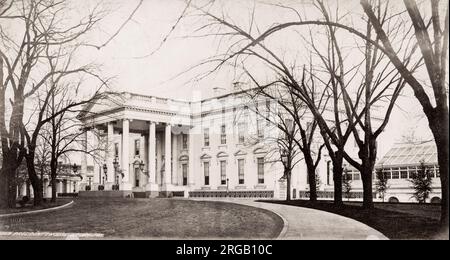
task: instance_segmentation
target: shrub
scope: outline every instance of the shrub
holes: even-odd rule
[[[346,169],[345,168],[342,178],[343,193],[344,193],[348,201],[352,198],[352,181],[350,175]]]
[[[386,193],[389,188],[388,183],[388,177],[386,171],[385,173],[383,169],[380,169],[376,170],[376,176],[377,180],[376,185],[376,189],[378,193],[382,199],[383,203],[385,201],[385,197]]]
[[[419,203],[425,203],[429,196],[432,190],[432,178],[431,173],[429,169],[425,164],[426,163],[422,162],[419,170],[414,174],[411,177],[412,188],[414,189],[414,192],[412,197],[416,199]]]

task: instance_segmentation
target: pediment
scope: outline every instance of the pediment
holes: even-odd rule
[[[122,107],[125,102],[125,97],[119,94],[111,93],[107,93],[101,98],[93,101],[88,104],[84,107],[82,112],[80,113],[78,117],[80,118],[84,118],[116,109]]]
[[[243,151],[244,150],[240,150],[233,155],[235,156],[243,156],[247,155],[247,152]]]
[[[254,149],[253,153],[256,154],[267,154],[267,152],[264,148],[260,147],[255,149]]]
[[[207,154],[203,154],[200,158],[202,160],[208,160],[212,158],[211,156]]]
[[[189,161],[189,156],[185,155],[183,155],[179,157],[179,161]]]
[[[228,154],[224,152],[220,152],[217,154],[217,158],[223,158],[228,157]]]

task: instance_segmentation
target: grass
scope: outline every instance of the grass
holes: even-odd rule
[[[440,205],[398,204],[376,203],[374,209],[370,210],[363,210],[361,203],[353,202],[347,203],[343,206],[339,207],[335,206],[331,201],[319,201],[315,203],[304,200],[293,200],[289,202],[283,201],[263,201],[270,203],[276,203],[316,209],[340,215],[346,217],[354,219],[367,225],[381,232],[390,239],[400,240],[413,239],[449,239],[448,227],[445,231],[439,226],[440,209]]]
[[[43,202],[43,204],[39,206],[35,206],[33,205],[33,201],[28,202],[24,207],[22,207],[17,204],[17,208],[8,208],[4,209],[0,208],[0,215],[24,212],[39,210],[51,208],[60,206],[70,202],[73,199],[57,199],[57,201],[53,203],[50,202],[50,198],[49,200]]]
[[[18,218],[12,218],[0,219],[0,231],[35,232],[101,233],[108,237],[131,238],[221,238],[246,239],[244,238],[272,239],[278,236],[283,226],[283,221],[275,214],[269,211],[235,204],[167,199],[109,199],[77,199],[72,207],[48,214],[44,213],[31,216],[25,216]]]

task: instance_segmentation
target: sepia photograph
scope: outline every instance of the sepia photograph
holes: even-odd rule
[[[285,240],[449,240],[448,194],[449,146],[449,2],[445,0],[50,0],[0,0],[0,240],[155,240],[176,243],[165,251],[173,256],[277,255],[282,245],[275,242]]]

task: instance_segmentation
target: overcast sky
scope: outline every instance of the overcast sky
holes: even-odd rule
[[[134,17],[111,43],[99,51],[93,48],[86,50],[86,57],[102,64],[102,74],[115,77],[112,86],[114,90],[166,97],[189,99],[193,96],[194,91],[201,93],[202,97],[207,97],[212,95],[214,87],[230,88],[233,78],[233,73],[225,70],[205,80],[198,82],[188,82],[192,75],[175,76],[204,59],[214,54],[217,48],[217,43],[210,39],[187,39],[183,37],[189,34],[193,29],[191,21],[182,21],[170,38],[157,53],[149,56],[159,45],[164,37],[170,30],[185,6],[183,1],[175,0],[146,0]],[[412,130],[416,130],[418,136],[426,137],[430,135],[419,105],[408,88],[404,93],[406,97],[401,100],[380,143],[380,156],[390,148],[392,143]],[[104,3],[113,11],[103,22],[93,39],[94,43],[101,43],[120,26],[136,6],[139,0],[108,0]],[[268,25],[276,21],[295,18],[293,12],[275,11],[273,7],[262,8],[258,13],[259,22]],[[243,1],[239,5],[231,6],[230,12],[248,17],[250,10],[242,9],[253,1]],[[359,1],[343,1],[343,5],[351,12],[361,12]],[[238,3],[231,0],[227,3]],[[299,4],[306,1],[295,1]],[[82,1],[83,5],[90,1]],[[303,12],[308,12],[307,7]]]

